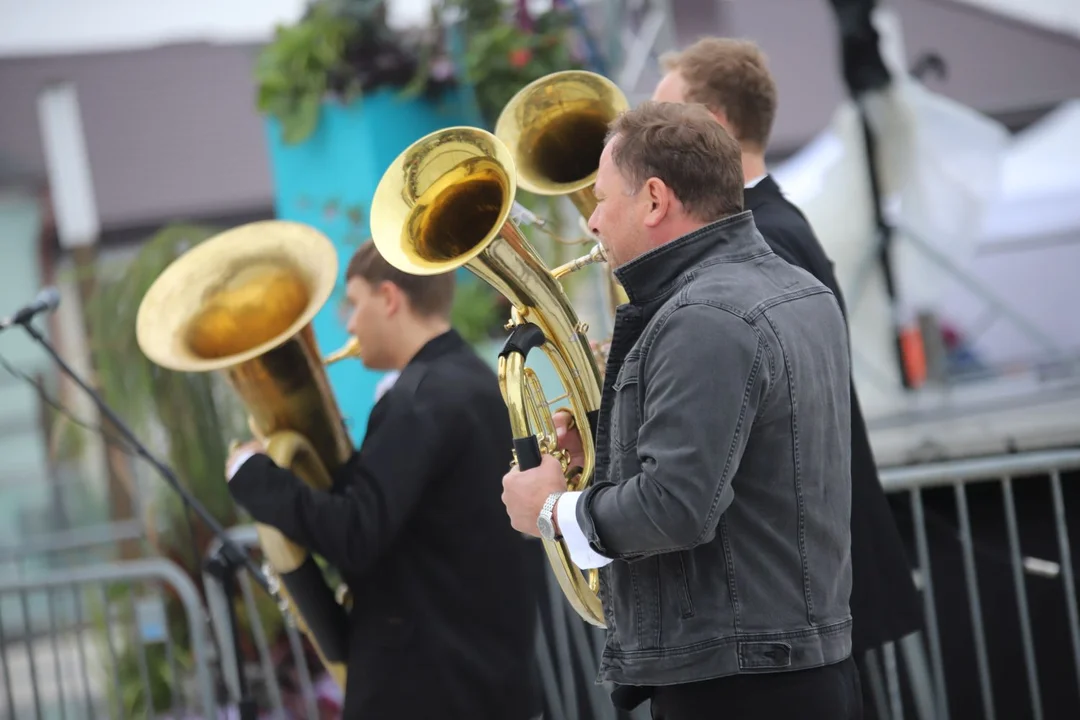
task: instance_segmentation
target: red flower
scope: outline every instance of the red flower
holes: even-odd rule
[[[515,68],[521,68],[528,64],[532,58],[532,53],[530,49],[526,48],[517,48],[509,52],[509,60],[511,65]]]

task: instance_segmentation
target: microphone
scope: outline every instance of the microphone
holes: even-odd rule
[[[41,290],[32,302],[21,308],[12,315],[0,320],[0,331],[12,326],[24,324],[40,313],[54,311],[59,305],[61,298],[59,291],[54,287],[48,287]]]

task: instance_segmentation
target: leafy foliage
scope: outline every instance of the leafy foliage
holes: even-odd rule
[[[217,233],[218,228],[180,224],[165,227],[140,247],[133,259],[117,267],[97,267],[97,284],[86,309],[90,351],[103,397],[150,447],[163,446],[167,462],[180,481],[223,526],[235,525],[239,518],[222,476],[229,437],[246,437],[246,413],[219,376],[209,373],[180,373],[166,370],[149,361],[138,346],[135,333],[136,319],[143,297],[153,282],[175,258]],[[122,704],[124,716],[144,716],[148,699],[155,711],[167,710],[178,687],[173,686],[172,668],[162,645],[145,645],[129,631],[134,624],[133,588],[117,585],[108,589],[110,612],[106,614],[99,598],[90,598],[92,616],[103,644],[111,632],[118,665],[116,678],[105,678],[110,689],[116,680],[121,692],[111,700]],[[146,519],[149,539],[157,552],[184,567],[197,586],[202,586],[201,562],[213,537],[198,519],[189,518],[177,493],[156,478],[151,486],[151,510]],[[168,630],[180,676],[190,664],[188,622],[176,594],[167,591],[164,598]],[[255,592],[257,619],[271,639],[281,632],[283,620],[273,599],[261,592]],[[242,602],[237,601],[236,612],[242,638],[251,638],[251,618]]]
[[[256,77],[258,85],[257,106],[260,111],[275,116],[281,121],[283,136],[287,143],[299,142],[313,132],[318,122],[320,106],[331,87],[331,82],[336,76],[349,37],[355,32],[356,24],[351,18],[336,16],[324,5],[314,5],[302,22],[292,26],[281,26],[276,29],[275,38],[259,56],[256,68]],[[340,85],[340,97],[349,102],[359,94],[358,83],[346,82]]]
[[[466,341],[474,345],[478,344],[502,333],[502,327],[509,315],[509,306],[505,299],[488,284],[469,274],[461,273],[457,284],[451,318],[452,325]]]
[[[581,60],[576,56],[569,36],[574,23],[571,11],[554,8],[525,23],[513,24],[497,21],[482,25],[477,23],[469,34],[469,43],[464,57],[465,79],[474,87],[479,108],[489,126],[493,126],[501,110],[517,91],[529,83],[553,72],[582,68]]]
[[[378,0],[314,0],[298,24],[276,27],[274,40],[263,49],[256,64],[257,106],[260,111],[273,116],[281,122],[284,142],[291,144],[303,141],[316,129],[321,104],[329,98],[348,104],[360,98],[363,93],[381,87],[405,88],[412,94],[424,93],[434,95],[454,82],[449,71],[432,72],[431,68],[448,68],[448,62],[438,62],[443,50],[441,32],[423,31],[395,34],[386,23],[386,3]]]
[[[165,228],[141,247],[135,259],[114,278],[102,277],[87,308],[91,352],[105,400],[129,423],[141,438],[162,434],[169,464],[182,482],[220,522],[227,525],[236,522],[235,509],[222,478],[228,437],[243,436],[243,413],[215,375],[202,373],[194,374],[168,371],[147,360],[135,337],[136,318],[143,296],[160,273],[179,255],[217,232],[205,226],[177,225]],[[189,523],[178,495],[155,480],[154,516],[149,519],[152,537],[162,552],[171,556],[197,576],[202,554],[211,539],[209,531],[193,520]]]
[[[572,34],[575,16],[556,0],[549,11],[533,16],[520,1],[511,18],[501,0],[445,0],[433,3],[428,26],[395,32],[387,25],[385,0],[312,0],[304,16],[292,26],[278,26],[274,39],[261,52],[256,65],[257,109],[280,120],[285,143],[299,143],[311,135],[317,126],[321,106],[326,100],[350,104],[376,88],[399,88],[404,97],[433,96],[463,80],[473,86],[484,121],[491,126],[501,108],[519,88],[550,72],[581,67]],[[466,51],[457,65],[448,48],[449,9],[458,18]]]

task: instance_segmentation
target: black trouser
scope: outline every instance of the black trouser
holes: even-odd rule
[[[738,675],[682,685],[656,687],[652,695],[652,720],[770,720],[774,718],[788,720],[859,720],[863,717],[860,679],[855,662],[850,657],[840,663],[813,669],[778,673]]]

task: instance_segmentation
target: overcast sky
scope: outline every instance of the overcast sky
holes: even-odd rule
[[[176,42],[206,41],[221,42],[258,41],[269,37],[275,24],[295,20],[306,6],[306,0],[0,0],[0,56],[19,56],[132,49]],[[390,10],[394,24],[426,19],[431,0],[391,0]]]

